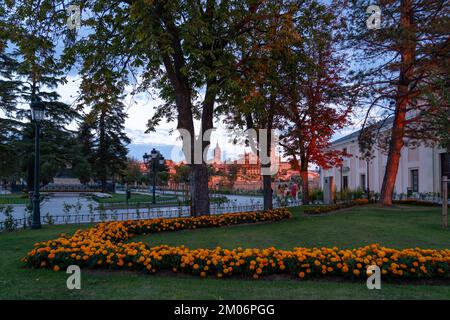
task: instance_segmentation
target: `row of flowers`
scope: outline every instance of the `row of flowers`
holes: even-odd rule
[[[83,268],[140,271],[151,273],[167,270],[192,274],[202,277],[222,277],[238,276],[256,279],[273,274],[290,274],[300,278],[335,276],[354,278],[365,277],[368,265],[378,265],[384,278],[426,278],[437,277],[448,278],[450,274],[450,250],[427,250],[418,248],[400,250],[383,247],[377,244],[355,249],[321,248],[295,248],[291,250],[279,250],[274,248],[260,249],[253,249],[238,248],[229,250],[218,247],[214,249],[189,249],[183,246],[173,247],[164,245],[152,247],[142,242],[124,242],[136,235],[157,232],[220,226],[242,223],[264,221],[273,221],[290,218],[291,214],[286,208],[269,211],[187,218],[101,223],[89,229],[77,232],[72,236],[62,235],[57,239],[35,244],[35,248],[23,259],[27,266],[35,268],[48,268],[58,271],[74,264]]]
[[[360,205],[364,205],[369,204],[369,200],[367,199],[357,199],[350,202],[335,204],[319,206],[304,210],[304,213],[312,215],[326,213],[338,210],[352,207]]]

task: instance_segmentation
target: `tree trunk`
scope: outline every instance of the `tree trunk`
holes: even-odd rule
[[[409,88],[413,74],[413,64],[415,56],[415,52],[416,40],[409,38],[412,36],[407,34],[407,37],[401,45],[401,62],[396,102],[396,107],[390,143],[386,169],[383,181],[380,200],[383,205],[392,206],[392,200],[401,154],[402,147],[404,146],[404,136],[406,120],[407,107],[409,103]],[[413,12],[411,0],[401,0],[401,12],[400,27],[412,34],[414,30]]]
[[[105,123],[105,111],[106,110],[102,109],[99,120],[99,144],[98,151],[99,155],[98,160],[99,158],[98,165],[98,173],[101,183],[101,188],[103,193],[107,192],[107,165],[108,167],[107,148],[108,148],[106,140]]]
[[[263,200],[264,210],[269,210],[273,208],[273,201],[272,194],[273,192],[271,184],[272,177],[269,175],[264,175],[263,178]]]
[[[302,204],[306,205],[310,203],[309,192],[308,170],[308,164],[303,158],[301,161],[300,175],[302,180]]]
[[[193,182],[192,186],[194,189],[192,195],[193,202],[192,207],[192,215],[195,216],[207,215],[210,214],[210,204],[209,197],[208,180],[209,180],[207,167],[205,163],[201,164],[194,164],[192,167],[192,172]]]

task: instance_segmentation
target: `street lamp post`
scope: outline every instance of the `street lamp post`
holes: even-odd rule
[[[144,163],[147,167],[152,166],[153,180],[152,200],[152,204],[156,204],[156,185],[157,165],[160,164],[160,165],[164,164],[164,158],[159,151],[158,151],[154,148],[153,148],[149,156],[146,152],[143,157]]]
[[[39,172],[40,174],[40,122],[44,119],[45,115],[44,103],[38,99],[33,99],[30,105],[31,111],[31,118],[35,125],[35,152],[34,175],[34,181],[33,204],[33,218],[31,228],[34,229],[41,229],[40,206],[40,195],[39,191],[40,177]]]

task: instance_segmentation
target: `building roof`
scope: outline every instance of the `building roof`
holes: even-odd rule
[[[351,140],[359,137],[359,135],[361,131],[361,129],[338,139],[332,142],[333,145],[349,140]],[[380,128],[384,127],[393,123],[394,117],[392,116],[377,122],[374,125]]]

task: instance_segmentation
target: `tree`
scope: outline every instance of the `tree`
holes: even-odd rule
[[[2,9],[2,20],[0,24],[0,32],[6,32],[7,43],[2,39],[1,47],[8,46],[1,49],[0,53],[8,52],[7,58],[4,54],[2,59],[10,69],[6,78],[9,82],[9,94],[7,100],[2,95],[2,101],[9,101],[9,122],[14,121],[18,135],[15,136],[13,149],[17,152],[16,159],[20,159],[21,168],[26,172],[28,186],[32,187],[34,183],[34,153],[29,151],[34,151],[34,124],[31,124],[28,112],[29,103],[34,99],[38,98],[45,102],[47,118],[42,122],[41,153],[42,180],[48,183],[58,170],[80,162],[75,152],[74,133],[66,129],[67,125],[79,118],[78,113],[66,104],[59,101],[60,97],[55,90],[57,86],[65,83],[62,66],[56,53],[56,40],[49,31],[53,26],[49,19],[49,6],[42,5],[37,7],[35,3],[27,2],[6,2]],[[11,110],[12,103],[18,107]],[[18,108],[22,105],[26,108]],[[5,88],[3,82],[1,87]]]
[[[8,40],[10,40],[10,34],[6,20],[6,11],[3,6],[0,10],[0,178],[11,180],[20,172],[20,165],[18,161],[18,151],[15,147],[15,144],[20,137],[20,122],[16,121],[13,117],[17,109],[17,90],[20,83],[14,79],[14,74],[18,64],[8,51]]]
[[[81,92],[78,103],[80,107],[90,107],[91,109],[86,116],[85,120],[88,126],[94,129],[96,133],[96,137],[93,142],[92,163],[92,167],[96,177],[101,183],[102,191],[106,191],[108,178],[114,179],[120,172],[126,168],[127,155],[128,151],[126,145],[131,143],[124,130],[124,124],[127,117],[125,110],[125,106],[122,101],[123,97],[123,90],[124,83],[117,80],[117,76],[106,66],[104,66],[91,75],[85,75],[80,86]],[[85,140],[85,146],[89,142]]]
[[[147,180],[145,172],[142,171],[141,163],[137,160],[132,158],[128,158],[126,162],[126,166],[124,170],[122,172],[122,180],[124,183],[131,184],[136,184],[140,185],[142,183]]]
[[[435,133],[439,140],[439,144],[445,149],[450,152],[450,95],[448,79],[447,78],[447,82],[438,80],[436,84],[440,89],[429,96],[430,103],[434,107],[427,110],[424,117],[428,120],[427,127],[429,127],[430,131]]]
[[[175,173],[172,177],[173,181],[178,184],[181,183],[185,184],[189,182],[190,176],[190,167],[184,164],[180,164],[180,165],[175,166]]]
[[[285,121],[280,122],[280,144],[284,149],[286,155],[292,157],[292,165],[299,170],[302,182],[302,203],[309,204],[308,168],[311,162],[326,168],[338,165],[344,155],[342,151],[330,150],[331,140],[335,132],[349,124],[349,116],[352,104],[351,94],[353,89],[346,83],[346,56],[341,52],[342,40],[339,33],[333,31],[341,27],[335,7],[321,4],[314,0],[304,1],[295,23],[296,32],[302,40],[291,44],[290,53],[284,65],[282,84],[286,107],[280,110]]]
[[[245,57],[239,66],[237,74],[233,79],[233,84],[221,99],[221,112],[226,115],[226,123],[230,129],[249,130],[255,134],[246,135],[246,143],[251,145],[260,160],[264,157],[268,157],[269,161],[261,161],[261,168],[263,183],[263,194],[264,210],[273,208],[272,189],[272,157],[275,153],[273,142],[276,138],[272,136],[278,120],[279,111],[283,106],[281,71],[289,44],[293,41],[298,41],[298,37],[292,27],[292,18],[298,8],[290,2],[274,1],[266,6],[266,15],[260,25],[241,40],[239,48],[241,56]]]
[[[426,115],[428,110],[436,107],[431,105],[428,96],[437,90],[434,79],[446,79],[448,72],[449,46],[448,30],[450,26],[447,9],[448,5],[447,0],[411,0],[387,1],[381,4],[382,18],[381,29],[366,29],[365,24],[368,17],[365,12],[371,1],[353,0],[349,18],[350,38],[352,44],[361,51],[361,64],[362,87],[368,90],[366,98],[369,103],[368,113],[381,108],[387,111],[388,116],[393,116],[393,121],[390,138],[387,164],[381,191],[381,204],[386,205],[392,205],[392,198],[400,160],[401,150],[405,144],[416,144],[426,141],[437,141],[433,130],[428,130]],[[392,105],[385,101],[395,101]]]
[[[233,163],[228,166],[228,172],[227,177],[231,187],[232,190],[237,179],[239,172],[239,165],[234,163]]]
[[[192,139],[183,139],[183,150],[191,167],[192,181],[193,214],[209,214],[208,172],[206,162],[194,163],[195,144],[201,143],[201,152],[209,147],[209,143],[203,140],[204,134],[213,128],[213,116],[217,97],[227,85],[241,57],[236,54],[236,43],[258,24],[267,2],[261,0],[229,1],[169,1],[165,0],[147,1],[142,0],[130,1],[101,0],[84,2],[84,10],[89,11],[90,17],[83,23],[89,26],[90,33],[78,41],[66,51],[68,64],[76,61],[72,54],[78,54],[82,59],[83,69],[88,70],[106,62],[125,78],[129,77],[126,71],[141,73],[136,78],[142,79],[138,86],[139,90],[157,89],[159,95],[165,103],[159,107],[155,115],[149,122],[149,132],[164,118],[170,121],[177,120],[177,129],[185,129]],[[195,134],[194,117],[200,120],[200,130]],[[61,0],[57,3],[66,3],[70,2]]]

